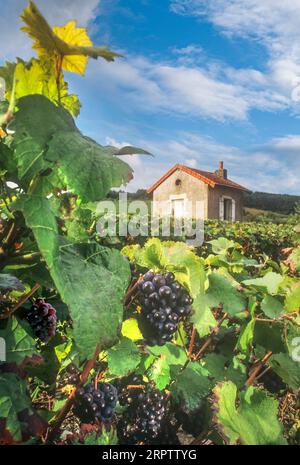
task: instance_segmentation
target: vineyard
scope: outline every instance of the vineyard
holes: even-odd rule
[[[122,159],[123,154],[149,155],[143,148],[103,146],[81,133],[75,122],[81,107],[78,97],[69,93],[65,72],[84,74],[89,59],[115,60],[120,56],[108,48],[93,45],[85,29],[77,28],[75,20],[53,30],[32,1],[22,14],[23,30],[31,39],[38,58],[25,62],[21,58],[0,68],[0,75],[6,82],[6,96],[0,107],[0,341],[4,342],[5,356],[0,361],[0,444],[111,445],[300,445],[299,385],[300,377],[300,225],[289,223],[283,225],[210,221],[205,224],[204,245],[195,248],[188,246],[183,238],[100,237],[97,228],[97,205],[111,190],[130,182],[133,171]]]

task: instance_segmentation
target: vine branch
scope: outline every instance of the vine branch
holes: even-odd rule
[[[88,377],[98,358],[100,353],[100,345],[98,344],[95,350],[93,357],[87,361],[82,372],[80,377],[80,381],[78,384],[73,390],[62,408],[56,415],[53,422],[52,426],[48,430],[44,442],[49,441],[53,441],[57,434],[61,425],[72,407],[74,402],[74,398],[78,389],[79,388],[84,385],[88,378]]]

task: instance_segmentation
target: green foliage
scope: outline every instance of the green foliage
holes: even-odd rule
[[[236,407],[237,397],[237,389],[233,382],[228,381],[224,383],[219,384],[214,390],[215,401],[214,402],[215,418],[221,433],[228,444],[259,445],[285,445],[287,441],[283,438],[282,429],[277,417],[278,402],[263,391],[250,387],[240,395],[239,404],[238,408]]]
[[[9,319],[4,329],[0,329],[0,337],[4,339],[6,343],[6,363],[14,363],[20,365],[24,362],[26,358],[31,359],[34,355],[38,355],[35,345],[34,339],[29,333],[28,335],[29,329],[25,324],[21,324],[15,317]]]
[[[211,388],[211,384],[209,379],[207,370],[199,365],[200,364],[194,362],[189,364],[183,371],[178,371],[175,384],[171,386],[171,391],[174,397],[174,400],[183,406],[187,411],[191,412],[200,407],[202,401],[209,393]]]
[[[119,377],[126,376],[133,372],[139,364],[141,359],[141,356],[136,346],[129,338],[123,337],[119,342],[119,343],[112,348],[108,350],[107,356],[108,358],[108,363],[109,373],[113,376]]]

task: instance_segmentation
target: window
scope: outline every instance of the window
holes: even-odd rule
[[[224,202],[224,220],[231,221],[232,219],[232,200],[230,199],[226,199],[225,197]]]
[[[181,186],[182,182],[180,179],[178,179],[175,181],[175,185],[178,187]]]
[[[221,196],[219,200],[219,216],[220,220],[231,221],[235,221],[236,219],[236,205],[235,200],[230,197],[222,196]]]

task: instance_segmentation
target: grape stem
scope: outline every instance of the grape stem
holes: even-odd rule
[[[228,316],[228,313],[225,313],[222,318],[218,322],[216,327],[212,329],[210,335],[201,347],[197,354],[195,355],[194,360],[197,361],[201,358],[203,354],[213,341],[215,336],[219,333],[221,326],[225,320]]]
[[[252,385],[255,380],[261,371],[263,367],[272,355],[273,354],[272,351],[269,351],[261,360],[261,361],[256,364],[245,384],[248,386]]]
[[[196,335],[196,328],[193,326],[191,337],[188,353],[189,359],[192,359],[192,357],[194,346]]]
[[[0,315],[0,320],[9,318],[10,317],[20,308],[31,298],[40,287],[40,285],[36,283],[29,293],[22,295],[17,304],[13,307],[11,311],[8,312],[3,315]]]
[[[131,298],[134,294],[138,287],[140,283],[143,279],[143,276],[140,276],[139,278],[133,285],[129,286],[129,288],[126,293],[124,299],[125,305],[128,304]]]

